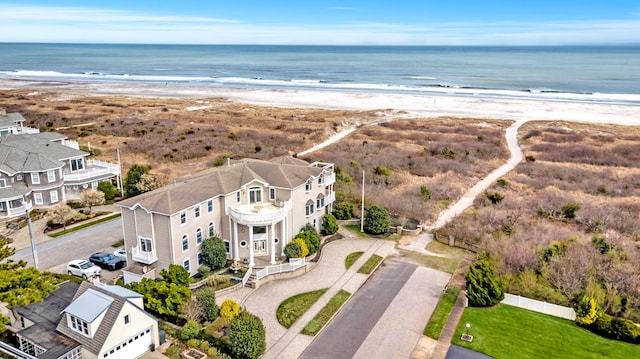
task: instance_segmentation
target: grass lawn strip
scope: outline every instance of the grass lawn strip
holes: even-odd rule
[[[358,273],[369,274],[373,273],[372,272],[383,259],[381,256],[374,254],[359,268]]]
[[[326,292],[328,288],[318,290],[299,294],[286,299],[278,306],[276,314],[278,322],[287,329],[291,327],[297,320],[301,316]]]
[[[359,237],[365,238],[369,238],[371,237],[367,234],[360,231],[360,225],[347,225],[346,228],[350,230],[355,232]]]
[[[353,263],[357,261],[361,256],[364,252],[360,251],[361,252],[353,252],[348,255],[345,260],[345,266],[347,270],[353,265]]]
[[[458,297],[460,290],[459,288],[447,288],[439,302],[424,330],[424,335],[434,339],[438,340]]]
[[[301,333],[306,335],[315,336],[328,322],[348,299],[351,295],[348,291],[340,290],[320,311],[303,329]]]
[[[443,257],[438,257],[400,249],[399,252],[405,257],[411,260],[415,263],[421,265],[425,267],[431,268],[451,274],[455,272],[459,265],[461,261],[459,260]]]
[[[425,249],[434,253],[436,253],[451,256],[451,257],[464,258],[465,254],[471,253],[469,251],[461,248],[449,246],[449,245],[442,243],[436,240],[431,240],[428,244]]]
[[[116,213],[103,218],[101,218],[84,223],[78,225],[68,229],[53,233],[47,235],[54,238],[55,238],[65,234],[71,233],[85,228],[117,218],[121,216],[121,213]]]
[[[516,352],[518,358],[640,358],[640,346],[628,343],[606,339],[577,326],[571,321],[546,315],[507,305],[500,305],[490,308],[466,308],[451,343],[478,351],[498,359],[512,358]],[[469,334],[473,336],[473,342],[462,341],[460,337],[466,330],[465,323],[470,323]]]

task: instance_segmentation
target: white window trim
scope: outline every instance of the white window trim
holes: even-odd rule
[[[196,205],[194,208],[194,216],[195,218],[199,218],[201,215],[201,207],[200,205]]]
[[[311,191],[312,187],[312,186],[311,182],[306,182],[305,185],[305,193],[309,193]]]
[[[262,203],[262,188],[258,187],[253,187],[249,188],[249,200],[250,204],[255,204]],[[256,201],[256,196],[259,197]],[[253,201],[252,199],[253,196]]]
[[[39,173],[32,172],[31,175],[31,180],[32,184],[40,184],[40,180]]]
[[[54,182],[55,182],[56,178],[55,177],[55,171],[51,170],[49,171],[47,171],[47,178],[49,183]]]
[[[181,239],[181,243],[182,253],[184,253],[188,251],[189,249],[189,239],[188,234],[184,234]],[[184,245],[186,239],[187,248],[185,250]]]
[[[181,211],[179,215],[180,220],[180,224],[183,226],[187,224],[188,223],[187,212],[185,211]],[[183,219],[184,217],[184,221],[183,223]]]
[[[203,265],[202,254],[201,252],[198,252],[196,257],[197,261],[198,268],[199,267]]]
[[[34,202],[37,205],[41,205],[45,202],[43,202],[43,198],[42,193],[38,192],[33,194]]]
[[[207,203],[207,209],[208,213],[212,213],[214,210],[213,200],[209,200]]]
[[[76,332],[81,334],[87,337],[91,337],[90,324],[85,321],[79,318],[67,313],[69,321],[68,326],[70,328]],[[86,329],[86,334],[84,330],[84,329]]]
[[[57,190],[56,190],[48,192],[50,193],[50,199],[51,203],[55,203],[59,202],[59,199]]]
[[[237,191],[236,194],[236,199],[237,203],[240,203],[241,201],[241,195],[240,191]]]
[[[191,272],[190,263],[190,259],[188,258],[183,261],[183,266],[189,273]]]
[[[0,188],[2,188],[6,187],[6,180],[4,179],[0,179]]]
[[[269,189],[269,199],[271,200],[275,200],[276,198],[276,189],[272,187],[270,188]]]
[[[196,243],[197,245],[202,244],[204,237],[203,231],[200,227],[196,229]],[[199,236],[198,237],[198,232],[201,235]]]
[[[209,238],[211,238],[215,236],[215,224],[212,222],[210,222],[207,228],[208,228],[208,233]],[[211,228],[213,228],[213,231],[211,231]]]

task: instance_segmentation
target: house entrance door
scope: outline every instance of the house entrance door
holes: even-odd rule
[[[259,255],[263,255],[267,253],[267,240],[254,240],[254,254]]]

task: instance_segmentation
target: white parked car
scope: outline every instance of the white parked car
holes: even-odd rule
[[[123,246],[122,248],[120,248],[115,251],[114,250],[114,255],[124,260],[125,262],[127,259],[126,250]]]
[[[101,272],[101,268],[88,261],[84,260],[74,260],[69,262],[67,266],[67,271],[69,275],[73,275],[81,277],[85,279],[92,277],[99,276]]]

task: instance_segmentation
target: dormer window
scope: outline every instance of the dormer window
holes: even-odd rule
[[[78,332],[86,336],[89,336],[89,327],[88,323],[82,320],[81,319],[70,314],[68,314],[69,318],[69,327]]]
[[[307,182],[305,185],[305,192],[310,192],[312,187],[311,182]]]
[[[262,201],[261,197],[262,189],[259,187],[253,187],[249,189],[249,198],[250,204],[261,203]]]

